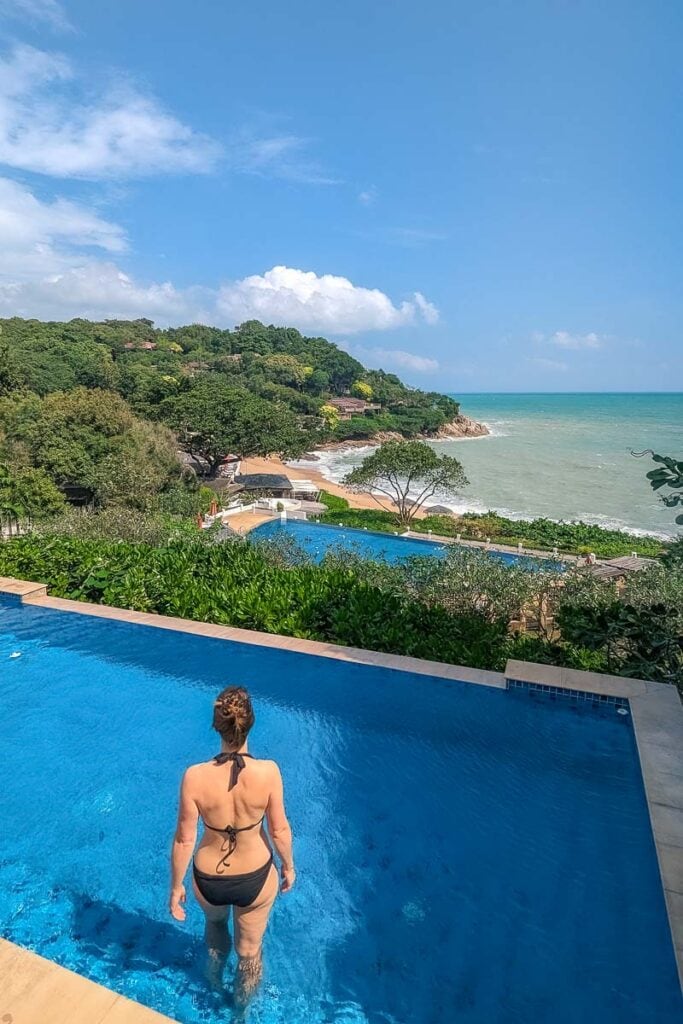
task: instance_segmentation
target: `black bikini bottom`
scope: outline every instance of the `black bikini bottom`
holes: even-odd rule
[[[270,859],[261,868],[248,873],[232,875],[217,875],[205,873],[199,870],[193,862],[193,873],[197,888],[207,903],[216,906],[227,906],[232,905],[242,908],[248,907],[256,900],[264,886],[273,862],[272,853]]]

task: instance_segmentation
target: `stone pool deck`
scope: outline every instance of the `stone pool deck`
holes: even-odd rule
[[[0,1021],[4,1024],[170,1024],[170,1019],[25,949],[0,938]]]
[[[565,695],[578,700],[626,701],[632,718],[681,985],[683,989],[683,705],[675,687],[659,683],[510,660],[504,674],[265,633],[49,597],[46,585],[0,577],[0,592],[28,604],[74,614],[90,615],[246,644],[251,644],[440,678],[505,689],[517,684]],[[168,1019],[17,946],[0,939],[0,1023],[5,1024],[159,1024]]]

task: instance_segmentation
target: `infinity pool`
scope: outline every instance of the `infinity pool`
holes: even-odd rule
[[[448,549],[446,545],[433,541],[402,537],[380,532],[333,526],[297,520],[283,520],[275,519],[258,525],[248,536],[258,540],[274,539],[280,536],[288,536],[315,560],[320,561],[328,550],[340,549],[349,550],[369,559],[387,561],[393,563],[402,561],[410,557],[442,557]],[[536,569],[540,561],[525,556],[492,550],[487,552],[491,556],[509,565],[520,564]],[[561,569],[558,563],[553,564]]]
[[[184,766],[216,752],[210,726],[212,698],[227,683],[245,683],[254,695],[257,717],[251,750],[280,761],[294,834],[299,885],[276,904],[265,946],[265,983],[245,1019],[256,1024],[651,1024],[679,1023],[682,1003],[630,717],[613,704],[576,704],[522,688],[507,691],[29,606],[0,599],[0,667],[2,795],[0,930],[4,936],[187,1024],[235,1022],[228,992],[211,996],[202,982],[201,914],[191,901],[185,927],[172,922],[166,912],[167,870],[178,783]]]

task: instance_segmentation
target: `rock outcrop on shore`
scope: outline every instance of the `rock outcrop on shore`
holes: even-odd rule
[[[473,438],[487,436],[490,432],[486,425],[462,414],[460,414],[452,420],[441,427],[433,434],[417,434],[415,439],[422,440],[443,440],[463,438]],[[318,450],[335,450],[364,447],[381,444],[390,441],[400,441],[405,439],[400,433],[393,431],[380,431],[366,438],[328,442],[320,445]]]
[[[491,433],[486,425],[460,413],[451,421],[443,425],[434,436],[439,439],[476,437],[486,436]]]

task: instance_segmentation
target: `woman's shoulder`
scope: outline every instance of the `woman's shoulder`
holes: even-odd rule
[[[264,776],[266,775],[276,777],[280,775],[280,770],[278,764],[274,760],[258,758],[253,758],[251,762],[253,767],[260,771]]]

